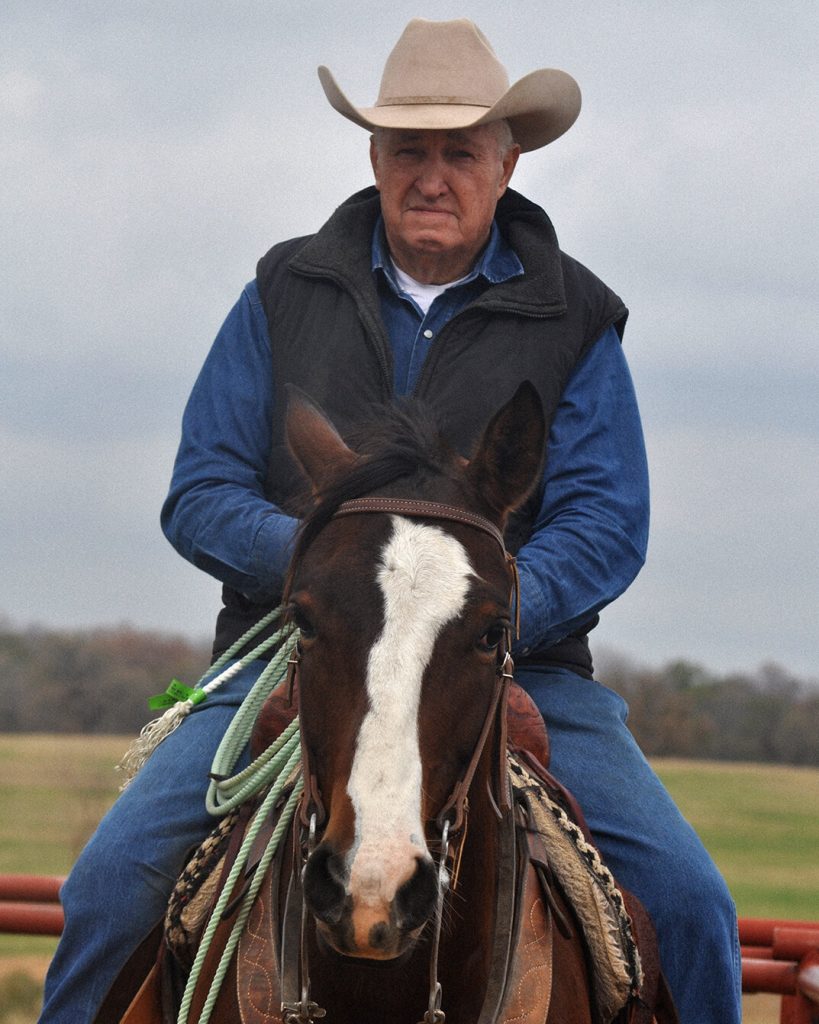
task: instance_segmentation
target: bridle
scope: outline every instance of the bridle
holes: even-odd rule
[[[468,796],[475,773],[495,723],[499,726],[499,749],[494,768],[494,798],[490,788],[489,797],[499,818],[510,809],[511,801],[506,774],[506,703],[514,669],[511,653],[512,631],[510,626],[505,631],[496,653],[495,682],[485,717],[468,764],[434,821],[441,834],[441,851],[438,869],[438,885],[431,956],[429,1005],[421,1024],[443,1024],[446,1016],[441,1008],[441,988],[437,975],[438,953],[445,895],[450,886],[450,873],[447,868],[452,841],[457,839],[457,858],[459,862],[468,810]],[[472,527],[491,537],[499,547],[510,576],[510,592],[515,608],[515,636],[519,635],[520,588],[515,558],[507,550],[502,533],[494,523],[482,516],[448,504],[416,499],[364,497],[346,501],[339,505],[330,519],[362,514],[390,514],[422,519],[442,520]],[[302,729],[302,773],[304,788],[300,811],[300,820],[307,837],[306,849],[303,843],[302,874],[310,853],[315,848],[317,833],[326,820],[326,812],[316,777],[311,768],[309,753]],[[306,935],[307,917],[305,901],[302,897],[301,946],[301,1000],[284,1002],[282,1006],[287,1024],[309,1024],[326,1013],[310,999]],[[288,663],[288,686],[292,692],[298,677],[301,652],[297,646]]]
[[[515,608],[515,636],[519,636],[519,607],[520,603],[519,580],[514,556],[507,550],[501,530],[487,518],[452,505],[425,500],[381,497],[363,497],[342,502],[334,513],[332,519],[361,514],[392,514],[414,518],[435,519],[469,526],[490,536],[500,549],[511,578],[511,593]],[[466,799],[475,772],[493,723],[504,705],[514,666],[511,655],[511,629],[507,629],[496,651],[496,680],[483,725],[467,768],[435,820],[440,831],[446,819],[450,822],[450,839],[459,833],[464,825]],[[314,814],[316,827],[320,828],[327,817],[316,778],[310,767],[309,751],[302,739],[302,768],[305,791],[300,814],[302,825],[308,828]],[[501,747],[499,777],[496,781],[497,807],[502,811],[508,809],[509,805],[505,781],[504,742]],[[288,688],[292,691],[298,677],[301,654],[297,647],[289,661]],[[501,722],[505,742],[505,713]]]

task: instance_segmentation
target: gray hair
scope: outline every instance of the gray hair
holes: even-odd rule
[[[486,127],[493,129],[499,148],[502,159],[515,144],[514,136],[511,127],[507,119],[500,119],[491,123]]]

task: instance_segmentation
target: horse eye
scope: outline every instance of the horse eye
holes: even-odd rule
[[[500,644],[504,636],[506,628],[504,624],[498,623],[489,628],[485,634],[480,639],[478,643],[479,648],[485,651],[495,651]]]
[[[316,631],[312,624],[300,607],[295,605],[291,605],[289,612],[290,619],[300,632],[302,639],[307,640],[315,639]]]

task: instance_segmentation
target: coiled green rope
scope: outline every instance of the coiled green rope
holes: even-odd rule
[[[204,961],[223,913],[228,904],[236,882],[244,871],[252,846],[265,820],[272,812],[291,773],[299,763],[300,751],[297,746],[262,802],[243,840],[239,853],[215,906],[202,939],[188,979],[177,1019],[177,1024],[189,1024],[188,1014]],[[290,795],[256,870],[251,884],[245,896],[214,976],[197,1024],[208,1024],[224,978],[267,870],[282,838],[286,833],[302,792],[302,780],[299,779]]]
[[[268,613],[243,635],[206,671],[193,690],[177,684],[183,695],[161,717],[148,723],[118,766],[125,774],[124,790],[155,748],[182,723],[193,707],[252,662],[263,657],[278,646],[241,705],[221,740],[212,764],[211,779],[206,796],[207,811],[220,818],[252,797],[265,793],[203,935],[186,986],[177,1020],[179,1024],[189,1024],[188,1014],[205,959],[217,927],[239,877],[245,869],[253,843],[300,762],[300,738],[298,718],[294,719],[272,745],[243,770],[231,775],[251,736],[258,714],[267,697],[286,678],[288,661],[298,641],[298,630],[288,623],[238,659],[238,654],[283,614],[281,606]],[[298,778],[265,849],[239,911],[208,992],[198,1023],[205,1024],[210,1018],[224,978],[269,865],[291,822],[304,785]],[[169,695],[178,692],[169,687]]]
[[[233,771],[249,740],[260,710],[268,696],[286,677],[288,662],[298,640],[298,631],[288,623],[225,669],[241,650],[282,614],[278,607],[258,622],[232,645],[206,672],[196,686],[206,696],[179,701],[160,719],[149,724],[123,762],[130,780],[155,747],[180,724],[195,705],[250,663],[279,646],[247,695],[221,740],[212,764],[211,779],[206,796],[206,806],[209,813],[217,817],[225,815],[252,797],[265,793],[216,904],[202,938],[188,979],[177,1019],[179,1024],[189,1024],[190,1007],[206,956],[221,918],[239,877],[245,869],[256,836],[273,809],[300,762],[300,739],[298,718],[294,719],[274,742],[248,766],[234,775]],[[224,978],[268,868],[292,820],[304,785],[298,778],[286,802],[244,897],[200,1014],[198,1024],[209,1021]]]
[[[197,703],[206,700],[207,696],[237,674],[252,661],[263,657],[278,644],[283,645],[262,674],[265,683],[253,687],[253,706],[257,712],[265,698],[280,680],[274,677],[297,642],[297,631],[289,623],[258,644],[246,654],[234,661],[239,653],[269,625],[281,617],[283,609],[278,607],[268,613],[234,643],[202,676],[195,688],[189,689],[174,681],[168,689],[168,695],[175,694],[175,686],[184,692],[181,698],[168,697],[168,703],[173,703],[162,716],[148,723],[126,753],[117,768],[124,774],[123,790],[127,787],[156,747],[181,724]],[[248,738],[252,727],[252,720],[246,727]],[[237,756],[244,743],[235,747]]]
[[[250,738],[260,710],[268,696],[285,678],[289,659],[297,644],[299,634],[291,627],[286,627],[275,636],[282,640],[281,646],[260,675],[235,715],[218,748],[212,764],[212,777],[206,796],[206,806],[209,813],[215,816],[221,816],[228,813],[277,778],[291,750],[299,748],[298,719],[291,722],[279,738],[247,767],[235,775],[231,775],[241,754]]]

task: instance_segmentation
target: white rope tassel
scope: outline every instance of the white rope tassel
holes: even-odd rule
[[[125,777],[119,791],[125,790],[159,744],[176,730],[197,703],[236,675],[250,662],[265,655],[273,648],[289,640],[294,644],[293,627],[287,624],[261,642],[246,654],[220,672],[224,665],[233,658],[270,625],[282,616],[283,608],[279,606],[269,612],[235,642],[207,671],[193,690],[183,686],[175,679],[166,692],[181,697],[159,717],[146,724],[116,767]],[[180,688],[174,693],[175,686]]]
[[[194,706],[191,700],[177,702],[173,707],[165,711],[162,716],[147,723],[130,746],[120,762],[116,765],[116,770],[125,776],[119,791],[124,791],[162,741],[178,727]]]
[[[145,725],[116,768],[125,777],[119,791],[125,790],[159,744],[175,731],[200,700],[187,699],[178,701],[158,718],[150,721]],[[246,659],[241,659],[230,666],[209,682],[196,690],[208,695],[241,671],[245,664]]]

